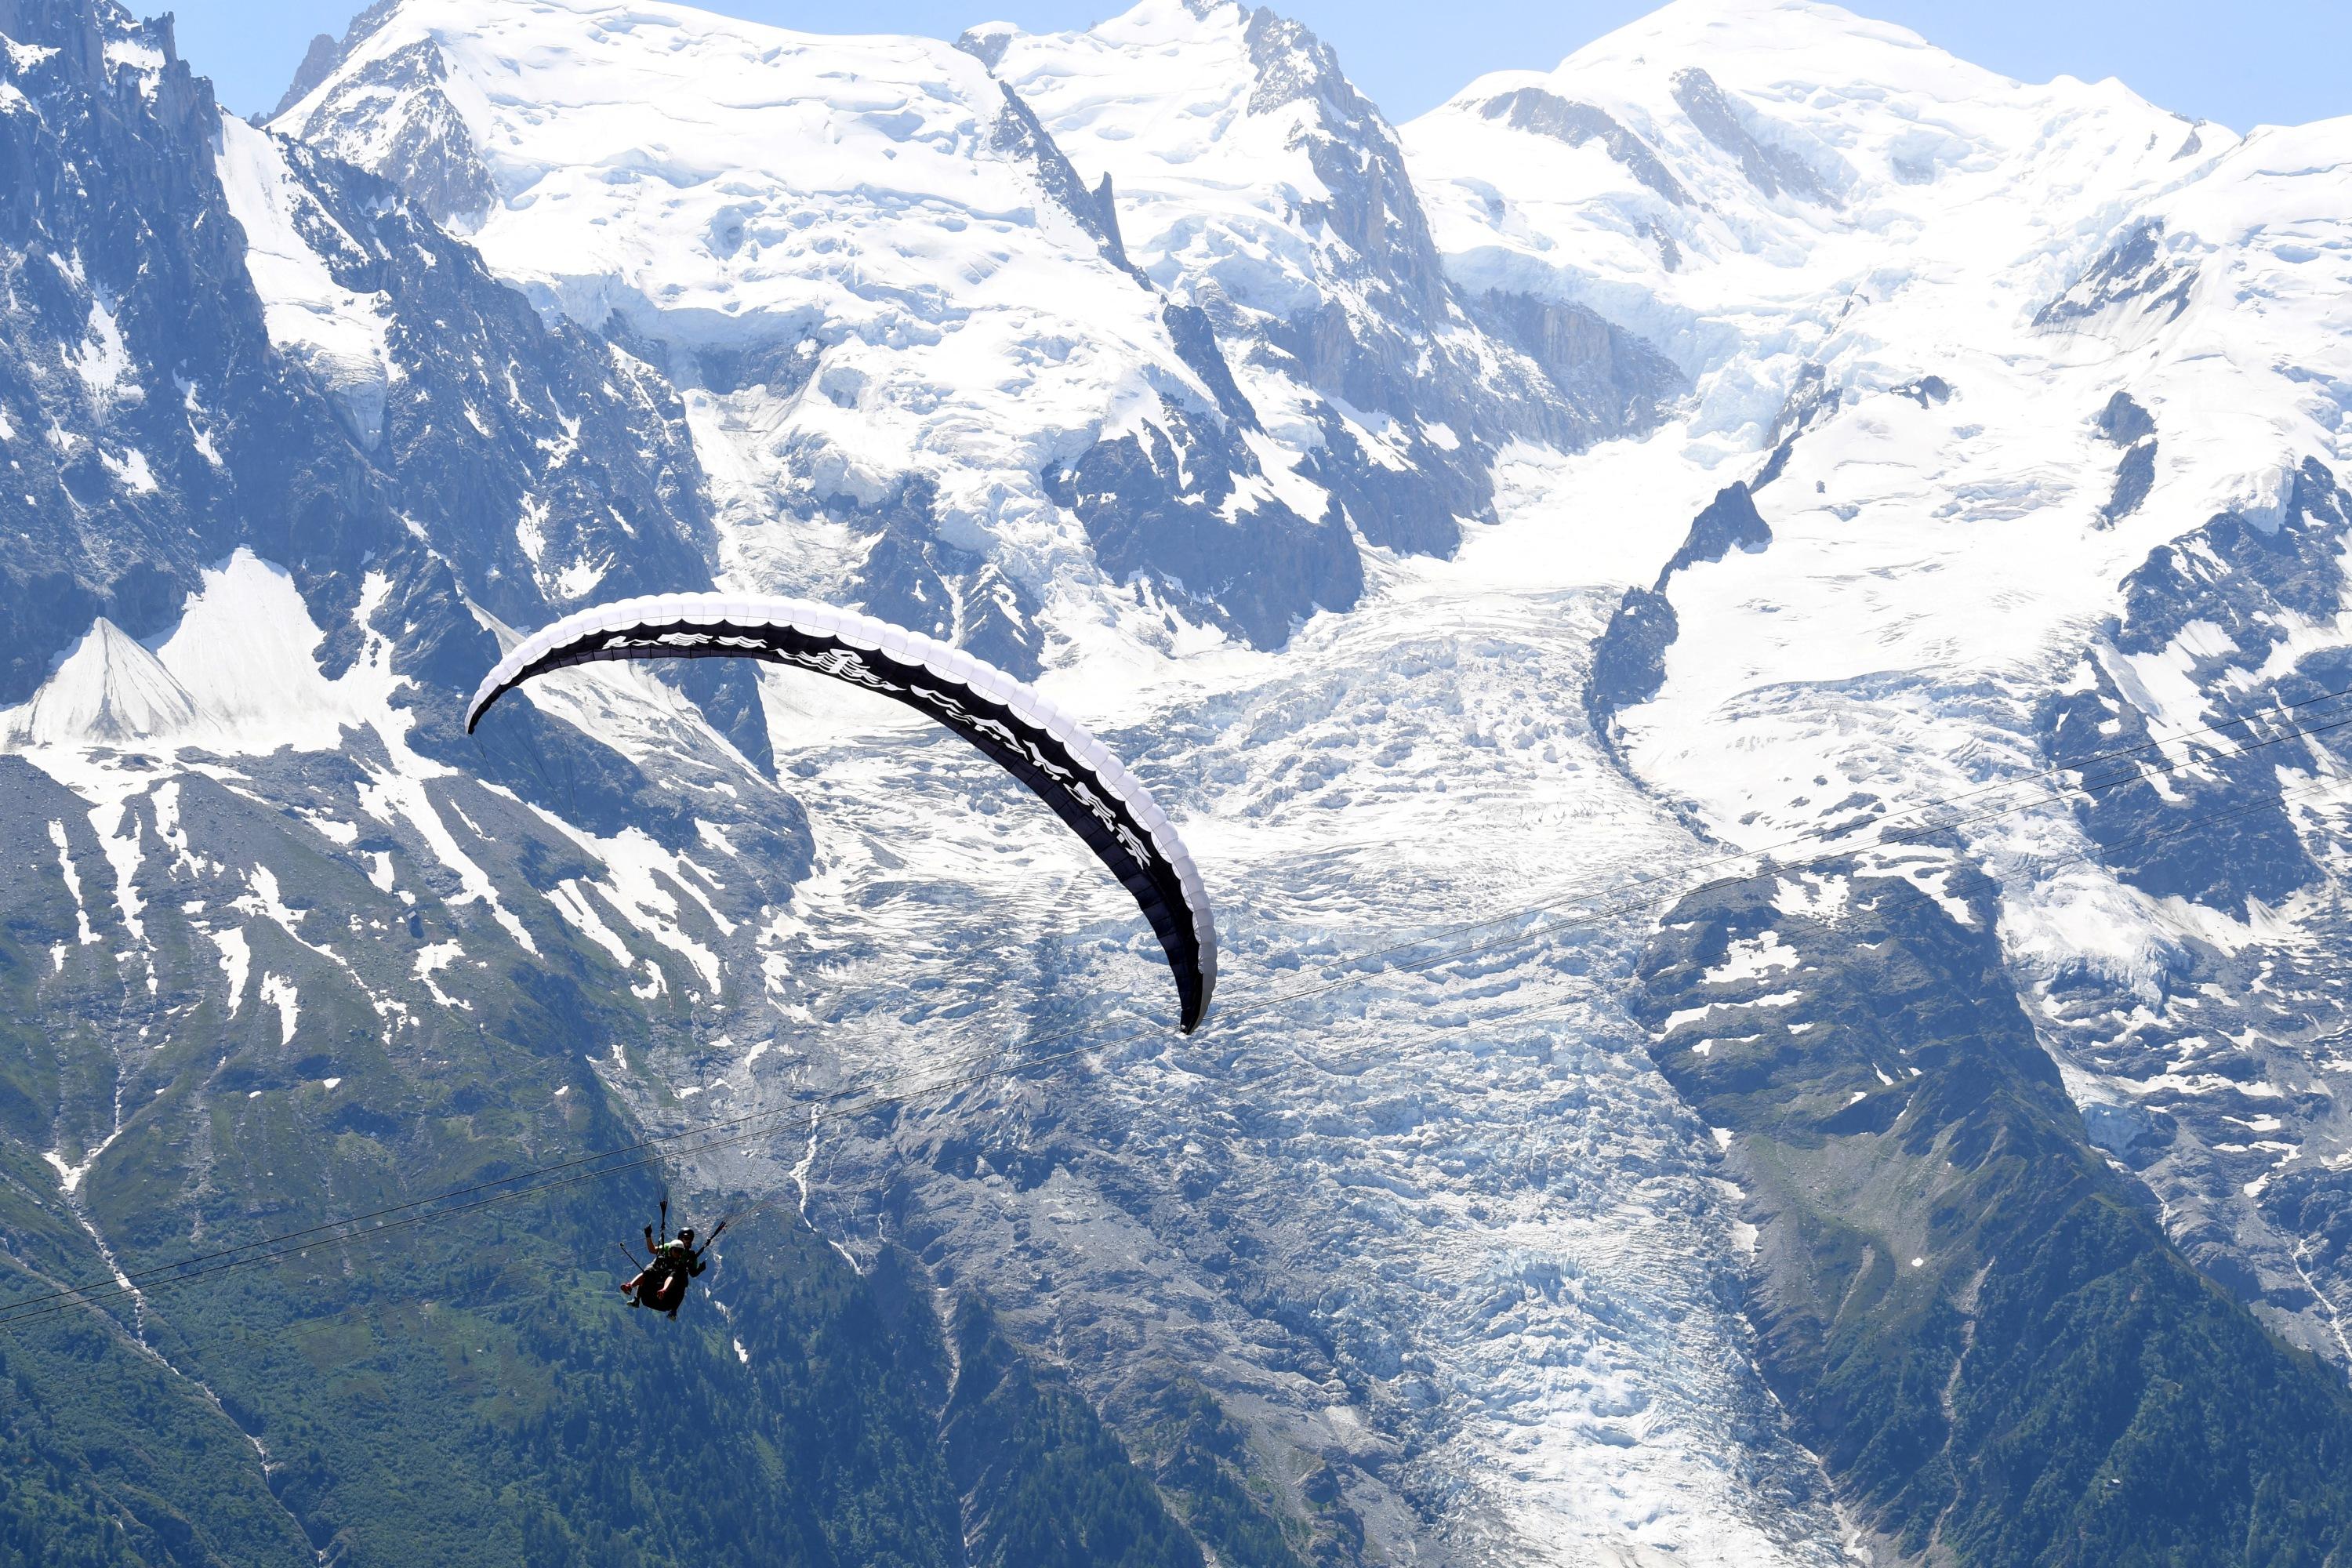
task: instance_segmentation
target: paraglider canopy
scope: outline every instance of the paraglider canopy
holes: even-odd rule
[[[1216,982],[1216,945],[1213,915],[1192,859],[1164,812],[1106,746],[1034,689],[960,648],[853,611],[802,600],[691,594],[633,598],[569,615],[517,645],[483,680],[467,710],[468,733],[500,696],[544,672],[596,660],[717,657],[750,658],[805,669],[891,697],[963,737],[1043,799],[1130,891],[1160,941],[1178,986],[1181,1029],[1192,1033],[1205,1016]]]

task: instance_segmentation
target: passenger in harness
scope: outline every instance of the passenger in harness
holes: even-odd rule
[[[675,1321],[690,1281],[706,1272],[708,1252],[726,1227],[724,1220],[701,1248],[694,1247],[696,1233],[692,1227],[681,1226],[676,1238],[656,1239],[653,1226],[645,1226],[645,1239],[651,1258],[636,1276],[620,1286],[622,1292],[635,1306],[655,1310]],[[667,1201],[663,1204],[663,1229],[667,1231]]]

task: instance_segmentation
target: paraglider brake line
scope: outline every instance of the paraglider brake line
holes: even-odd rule
[[[365,1242],[523,1198],[662,1165],[667,1159],[739,1146],[768,1135],[782,1120],[806,1115],[812,1122],[849,1119],[1087,1056],[1105,1043],[1092,1039],[1066,1049],[967,1071],[919,1086],[813,1105],[805,1102],[724,1120],[544,1165],[455,1190],[164,1264],[0,1303],[0,1330],[84,1307],[97,1309],[154,1289],[305,1252],[312,1247]],[[1841,847],[1806,860],[1781,865],[1765,858],[1790,844],[1840,837],[1849,829],[1822,829],[1776,846],[1717,858],[1692,869],[1756,858],[1759,870],[1562,914],[1559,919],[1467,947],[1450,948],[1423,960],[1278,993],[1220,1010],[1218,1027],[1364,982],[1377,973],[1412,974],[1644,909],[1663,907],[1702,889],[1735,886],[1949,831],[1956,827],[2041,807],[2066,798],[2245,754],[2267,746],[2352,726],[2351,717],[2305,728],[2292,728],[2230,752],[2188,758],[2160,768],[2134,767],[2098,782],[2063,787],[2024,804],[1881,837],[1871,843]],[[1906,816],[2020,784],[2036,782],[2252,721],[2232,720],[1982,786],[1898,814]],[[2193,816],[2170,827],[2102,847],[2108,852],[2156,842],[2337,786],[2338,780],[2326,779],[2238,808]],[[1546,912],[1558,899],[1496,917],[1441,930],[1404,943],[1339,960],[1324,967],[1356,967],[1439,940]],[[2093,858],[2085,850],[2043,861],[2045,870]],[[2352,694],[2336,692],[2280,707],[2282,712]],[[761,1211],[775,1200],[772,1195],[722,1221]],[[1036,1044],[1055,1044],[1076,1037],[1072,1030]]]

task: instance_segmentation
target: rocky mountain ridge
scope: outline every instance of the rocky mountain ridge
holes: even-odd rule
[[[8,626],[7,1156],[10,1256],[29,1289],[404,1195],[751,1112],[791,1129],[671,1169],[695,1204],[776,1199],[682,1338],[612,1321],[600,1196],[436,1236],[396,1272],[352,1246],[214,1298],[155,1291],[38,1331],[5,1435],[49,1466],[10,1510],[102,1561],[113,1529],[146,1561],[412,1560],[445,1528],[501,1560],[661,1561],[681,1528],[627,1467],[717,1463],[758,1509],[691,1524],[701,1554],[791,1542],[806,1561],[1718,1563],[2003,1560],[2065,1537],[2120,1554],[2189,1524],[2263,1562],[2321,1561],[2351,1515],[2288,1454],[2205,1464],[2182,1522],[2140,1506],[2212,1393],[2259,1369],[2274,1429],[2335,1452],[2344,1349],[2332,990],[2339,495],[2329,128],[2233,138],[2101,86],[2010,84],[1825,5],[1685,0],[1546,71],[1489,78],[1414,125],[1391,128],[1303,28],[1216,0],[1153,0],[1081,35],[825,40],[666,5],[379,4],[310,60],[268,131],[221,119],[160,27],[80,0],[4,0],[2,450],[27,479]],[[707,583],[842,597],[1034,673],[1151,780],[1207,867],[1230,952],[1230,1023],[1172,1039],[1130,911],[983,763],[858,702],[766,676],[571,674],[463,742],[450,714],[501,640],[582,601]],[[171,1418],[192,1463],[176,1478],[108,1423],[59,1426],[52,1369],[79,1363]],[[1940,1213],[1822,1196],[1986,1141],[2047,1157],[1970,1167]],[[739,1411],[709,1441],[625,1426],[648,1379]],[[1084,1043],[1086,1057],[847,1117],[824,1109]],[[2137,1371],[2031,1361],[2054,1326],[2153,1348]],[[2020,1215],[2072,1215],[2087,1251],[2017,1246]],[[1888,1053],[1933,1046],[1954,1079],[1914,1099]],[[437,1479],[422,1522],[393,1481],[415,1464]],[[1802,859],[1845,853],[1851,910]],[[2024,1367],[2055,1403],[1998,1397]],[[1696,894],[1662,867],[1741,879]]]

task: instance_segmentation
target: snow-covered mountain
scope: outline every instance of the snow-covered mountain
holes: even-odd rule
[[[470,1173],[469,1138],[520,1165],[713,1117],[789,1111],[792,1136],[681,1163],[682,1191],[772,1194],[865,1274],[842,1297],[919,1348],[939,1304],[958,1348],[900,1385],[940,1443],[971,1563],[1005,1522],[967,1460],[969,1311],[1062,1377],[1193,1560],[1216,1563],[1731,1564],[2028,1558],[2053,1540],[2110,1543],[2185,1496],[2158,1384],[2210,1394],[2296,1452],[2211,1468],[2210,1521],[2284,1487],[2314,1542],[2347,1526],[2301,1463],[2336,1452],[2352,1260],[2336,1073],[2340,784],[2324,725],[2343,689],[2344,126],[2235,134],[2179,121],[2113,83],[2021,85],[1809,0],[1684,0],[1543,71],[1486,77],[1414,124],[1391,128],[1304,28],[1220,0],[1150,0],[1082,34],[835,38],[605,0],[383,0],[312,56],[268,130],[221,118],[160,27],[89,0],[0,0],[0,432],[20,553],[0,566],[0,779],[13,807],[0,982],[66,1045],[15,1041],[0,1109],[35,1237],[10,1256],[57,1279],[282,1218],[277,1164],[310,1147],[339,1208]],[[503,641],[583,601],[716,583],[851,601],[1033,673],[1151,782],[1206,868],[1227,952],[1222,1022],[1181,1040],[1161,1027],[1146,931],[1056,826],[951,739],[782,675],[568,673],[462,742],[454,705]],[[368,1556],[349,1431],[273,1388],[262,1336],[160,1295],[121,1316],[117,1352],[176,1387],[271,1527]],[[816,1277],[803,1256],[722,1270],[715,1378],[751,1408],[804,1364],[777,1314]],[[820,1108],[1083,1045],[1082,1058],[843,1119]],[[2051,1422],[2105,1436],[2042,1460],[2000,1447]],[[2041,1366],[2028,1309],[2091,1362]]]
[[[1236,371],[1241,395],[1315,492],[1337,500],[1366,542],[1395,552],[1450,555],[1464,527],[1492,521],[1494,453],[1519,436],[1569,450],[1650,424],[1680,381],[1642,342],[1570,305],[1541,304],[1509,291],[1465,296],[1449,283],[1394,132],[1348,80],[1331,50],[1297,23],[1226,0],[1171,0],[1145,5],[1085,33],[1034,37],[998,25],[973,30],[961,41],[1030,103],[1069,155],[1088,169],[1102,167],[1129,255],[1157,284],[1207,315]]]
[[[803,36],[686,9],[521,0],[515,3],[382,5],[360,21],[333,70],[277,120],[278,128],[402,183],[553,314],[645,343],[682,387],[714,485],[728,569],[739,583],[824,592],[965,642],[1019,670],[1034,671],[1054,622],[1134,618],[1140,597],[1272,646],[1318,604],[1352,605],[1362,577],[1345,528],[1277,482],[1227,406],[1230,376],[1211,339],[1125,263],[1114,222],[1029,111],[970,57],[934,40]],[[1108,484],[1156,508],[1157,527],[1103,541],[1100,510],[1055,499]],[[1235,529],[1287,568],[1255,584],[1198,542]]]
[[[520,0],[509,5],[379,5],[356,23],[337,60],[274,124],[398,182],[553,312],[664,345],[717,478],[729,565],[740,583],[814,586],[953,634],[1025,671],[1046,650],[1118,627],[1125,638],[1181,643],[1196,626],[1274,647],[1315,607],[1349,608],[1363,592],[1361,551],[1451,553],[1465,521],[1492,520],[1492,454],[1521,433],[1570,447],[1648,423],[1678,380],[1643,344],[1573,309],[1481,301],[1532,347],[1479,330],[1444,279],[1392,133],[1311,34],[1232,5],[1150,6],[1079,38],[1033,38],[983,27],[953,50],[919,38],[818,38],[685,10]]]
[[[2001,885],[2003,938],[2078,1099],[2100,1108],[2172,1211],[2172,1232],[2301,1343],[2341,1356],[2339,1249],[2307,1230],[2313,1196],[2348,1152],[2330,1086],[2337,1011],[2319,953],[2333,951],[2336,760],[2326,739],[2272,745],[2241,763],[2221,755],[2284,724],[2327,724],[2339,667],[2345,407],[2345,122],[2238,135],[2161,113],[2115,83],[2013,84],[1828,6],[1676,5],[1575,55],[1556,72],[1485,78],[1409,129],[1408,141],[1453,269],[1591,305],[1659,342],[1697,384],[1690,413],[1608,470],[1561,470],[1562,499],[1642,482],[1650,464],[1698,467],[1752,489],[1759,531],[1738,550],[1632,585],[1621,632],[1642,679],[1611,697],[1628,763],[1732,843],[1763,847],[1827,824],[1903,820],[1922,804],[2047,767],[2108,784],[2085,810],[1987,795],[1954,845]],[[2118,788],[2115,764],[2068,771],[2069,761],[2136,744],[2182,773]],[[2151,851],[2141,843],[2220,810],[2242,815]]]

